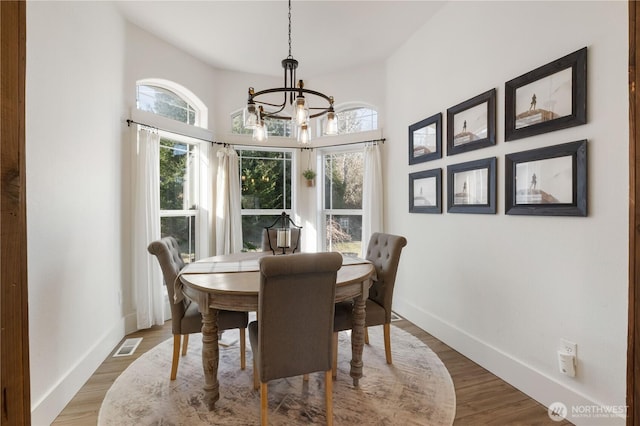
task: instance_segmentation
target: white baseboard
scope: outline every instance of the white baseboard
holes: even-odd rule
[[[39,401],[32,402],[31,413],[33,426],[49,426],[79,390],[116,346],[125,335],[125,319],[123,318],[116,325],[106,332],[97,341],[77,362]]]
[[[605,407],[587,397],[569,388],[496,348],[418,307],[409,301],[395,299],[394,300],[394,311],[440,340],[444,343],[547,407],[556,402],[562,402],[567,408],[567,420],[579,426],[625,425],[625,418],[621,415],[607,415],[608,410],[616,409],[620,407]],[[572,407],[588,409],[592,407],[600,407],[606,414],[598,415],[572,414]]]

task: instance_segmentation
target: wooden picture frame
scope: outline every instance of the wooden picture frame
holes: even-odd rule
[[[453,155],[490,146],[496,144],[496,90],[495,88],[476,96],[447,110],[447,155]]]
[[[579,50],[531,71],[505,83],[505,141],[509,141],[566,128],[586,124],[587,74],[587,47]]]
[[[409,164],[411,165],[441,158],[442,156],[442,114],[438,113],[434,115],[409,126]]]
[[[438,214],[442,213],[441,194],[441,181],[442,169],[439,168],[430,170],[416,172],[409,174],[409,213],[433,213]]]
[[[451,213],[465,213],[496,214],[496,157],[492,157],[473,161],[451,165],[447,167],[447,211]]]
[[[587,139],[568,143],[505,155],[505,213],[511,215],[570,216],[587,216]]]

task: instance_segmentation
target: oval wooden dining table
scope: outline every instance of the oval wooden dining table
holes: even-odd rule
[[[259,257],[273,255],[268,252],[248,252],[206,258],[188,265],[183,270],[174,284],[176,295],[182,295],[198,303],[203,318],[202,335],[202,358],[205,382],[204,387],[207,404],[211,410],[219,398],[219,384],[217,376],[219,357],[217,316],[219,309],[250,312],[258,310],[258,299],[260,286]],[[359,258],[343,257],[343,265],[337,272],[336,293],[336,302],[354,300],[352,332],[351,336],[352,356],[350,367],[350,375],[353,379],[353,384],[357,387],[362,374],[363,363],[362,356],[364,341],[365,307],[369,289],[375,276],[375,267],[367,261]],[[295,255],[288,255],[294,260]]]

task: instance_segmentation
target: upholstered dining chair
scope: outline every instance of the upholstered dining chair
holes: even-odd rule
[[[202,324],[202,317],[199,311],[197,303],[191,301],[185,298],[180,302],[174,304],[174,282],[185,264],[180,255],[178,243],[174,237],[168,236],[149,244],[148,249],[149,253],[155,255],[161,267],[171,307],[173,342],[173,355],[170,379],[175,381],[177,373],[180,350],[182,345],[182,356],[186,354],[187,350],[189,334],[201,332]],[[239,328],[240,335],[241,369],[245,369],[246,362],[245,355],[246,344],[245,343],[246,335],[245,331],[248,324],[248,313],[220,310],[218,314],[218,327],[219,331]]]
[[[342,266],[342,256],[338,253],[302,253],[285,256],[269,256],[260,259],[260,288],[257,321],[249,323],[249,338],[253,353],[254,379],[254,389],[260,387],[261,405],[261,425],[268,425],[268,398],[267,383],[272,380],[300,375],[321,371],[325,372],[325,393],[327,425],[333,425],[332,392],[332,339],[337,271]]]
[[[375,267],[377,277],[369,291],[369,296],[366,301],[365,336],[365,341],[368,345],[368,335],[366,327],[383,325],[386,362],[392,364],[390,333],[393,293],[398,266],[402,249],[407,243],[406,237],[382,233],[373,233],[368,244],[366,259],[372,262]],[[335,312],[333,343],[333,377],[336,377],[337,367],[337,354],[338,332],[352,329],[352,321],[353,301],[336,303]]]

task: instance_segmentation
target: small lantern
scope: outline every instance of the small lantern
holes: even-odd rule
[[[296,240],[292,243],[292,233],[291,226],[299,230],[303,228],[296,225],[284,211],[281,215],[271,226],[265,228],[267,231],[267,236],[270,248],[275,256],[277,248],[283,252],[277,254],[286,254],[286,249],[293,247],[292,253],[294,253],[298,250],[298,246],[300,239],[300,233],[299,231]],[[272,228],[276,230],[276,248],[274,248],[271,239],[271,233],[269,232]]]

